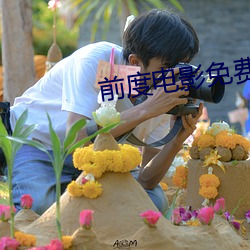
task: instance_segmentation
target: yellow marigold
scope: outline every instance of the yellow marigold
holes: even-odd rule
[[[93,149],[93,145],[89,145],[91,146],[78,148],[74,151],[73,156],[73,163],[75,167],[76,168],[80,170],[81,170],[83,165],[93,163],[93,157],[94,152]]]
[[[192,143],[192,146],[198,146],[199,137],[194,137],[194,139]]]
[[[35,236],[30,234],[26,234],[20,231],[16,231],[14,235],[15,239],[19,242],[21,246],[25,246],[29,247],[37,245],[36,244],[36,238]]]
[[[71,236],[62,236],[62,239],[63,249],[69,249],[72,245],[72,240],[73,240]]]
[[[192,219],[186,222],[187,227],[188,226],[200,226],[201,225],[198,219],[194,219],[193,221]]]
[[[70,194],[72,197],[76,197],[83,196],[83,190],[82,185],[79,184],[75,181],[70,181],[72,182],[68,184],[67,189]]]
[[[160,185],[163,190],[166,191],[168,190],[168,185],[164,182],[160,182]]]
[[[83,195],[86,197],[93,199],[96,198],[101,195],[102,191],[101,184],[95,181],[89,181],[85,183],[82,187],[83,191]]]
[[[133,169],[141,163],[141,155],[139,149],[131,145],[125,144],[123,145],[119,144],[120,150],[111,150],[97,151],[93,151],[93,145],[86,147],[76,149],[73,155],[73,160],[74,166],[80,170],[83,170],[94,175],[97,178],[101,177],[101,172],[109,171],[120,172],[127,172]]]
[[[227,131],[221,131],[220,133],[216,135],[215,140],[215,146],[218,147],[224,147],[230,149],[234,149],[237,143],[237,137],[235,137],[235,134],[233,134]]]
[[[250,141],[248,139],[241,135],[237,134],[234,135],[234,136],[237,144],[242,146],[247,153],[250,149]]]
[[[127,172],[131,170],[137,166],[140,165],[141,161],[141,155],[139,149],[128,144],[123,144],[125,145],[119,145],[122,155],[123,162],[124,164],[123,169],[121,169],[121,172]]]
[[[212,147],[212,149],[215,145],[215,138],[211,135],[207,134],[203,134],[199,137],[198,142],[197,144],[199,148],[205,148]]]
[[[173,184],[178,187],[182,188],[186,188],[187,186],[188,170],[189,169],[183,166],[178,166],[177,168],[176,166],[176,171],[172,178]]]
[[[102,165],[98,166],[98,165],[94,163],[92,164],[87,164],[83,165],[82,170],[84,170],[86,174],[90,174],[89,173],[93,175],[96,178],[100,178],[105,170]]]
[[[199,194],[204,198],[210,199],[214,199],[218,194],[217,188],[213,187],[214,186],[210,187],[212,186],[208,187],[202,186],[199,190]]]
[[[199,181],[201,187],[213,187],[217,188],[220,184],[220,180],[219,179],[216,175],[212,174],[204,174],[200,176]]]

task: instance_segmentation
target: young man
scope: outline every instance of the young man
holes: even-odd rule
[[[28,108],[29,113],[26,125],[38,123],[38,128],[32,135],[32,139],[43,143],[51,150],[51,144],[46,111],[50,116],[55,130],[62,141],[69,129],[76,121],[83,118],[92,119],[92,112],[99,108],[97,97],[99,90],[95,88],[95,79],[99,60],[109,61],[112,48],[115,48],[115,64],[137,65],[141,67],[141,74],[159,71],[163,68],[172,68],[179,62],[190,62],[199,50],[199,44],[197,36],[191,25],[186,21],[178,16],[167,11],[152,10],[132,20],[124,33],[123,47],[107,42],[102,42],[91,44],[79,49],[75,53],[59,62],[39,81],[20,97],[16,98],[11,110],[11,121],[12,127],[25,109]],[[127,121],[112,130],[112,134],[117,137],[135,128],[138,136],[148,143],[162,138],[168,132],[170,121],[167,112],[178,104],[187,104],[187,98],[179,98],[188,95],[188,91],[179,90],[174,92],[179,82],[169,87],[167,94],[162,87],[155,89],[146,101],[133,107],[134,97],[130,100],[126,97],[118,100],[116,107],[121,114],[121,120]],[[20,197],[24,194],[29,194],[34,198],[33,210],[40,214],[44,212],[55,200],[55,178],[52,166],[47,156],[36,148],[25,145],[18,151],[15,159],[13,173],[13,196],[16,207],[20,210]],[[182,147],[183,142],[194,131],[197,120],[201,114],[202,106],[201,104],[198,116],[187,115],[182,117],[183,127],[172,141],[166,144],[161,150],[147,147],[143,151],[143,161],[139,171],[135,176],[148,193],[160,211],[165,212],[167,208],[167,202],[163,193],[158,184],[170,166],[175,156]],[[71,155],[66,160],[61,179],[63,191],[71,180],[79,175],[79,171],[73,167]],[[77,134],[79,139],[87,136],[86,127]],[[174,73],[179,73],[178,69],[174,69]],[[167,78],[166,83],[172,83]],[[152,79],[147,84],[152,85]]]

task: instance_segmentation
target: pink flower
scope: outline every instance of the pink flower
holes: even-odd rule
[[[48,8],[52,10],[52,11],[56,10],[56,9],[61,7],[61,3],[60,0],[50,0],[48,3]]]
[[[9,220],[11,215],[10,214],[10,206],[6,205],[0,205],[0,220],[4,221],[8,221]],[[15,207],[14,209],[14,213],[16,211]]]
[[[21,198],[21,207],[24,209],[30,209],[32,207],[33,201],[32,197],[28,194],[24,194]]]
[[[19,242],[15,239],[13,239],[9,237],[2,237],[0,240],[0,249],[2,250],[6,249],[11,250],[16,250],[19,245]]]
[[[214,217],[214,211],[213,207],[204,207],[199,210],[197,218],[198,218],[201,223],[207,225],[211,225],[212,221]]]
[[[81,183],[82,181],[82,185],[83,185],[87,182],[90,181],[84,177],[83,176]]]
[[[177,208],[173,210],[171,218],[171,222],[175,225],[179,225],[182,221],[181,215],[180,214],[180,210]]]
[[[86,229],[90,229],[92,227],[92,223],[93,219],[92,214],[95,212],[92,210],[84,210],[80,212],[80,219],[79,217],[80,226],[84,227]]]
[[[215,213],[216,213],[220,215],[225,211],[225,199],[223,198],[219,198],[218,200],[217,198],[215,205],[214,204],[214,209]]]
[[[142,213],[140,213],[140,217],[142,217],[145,224],[149,226],[155,226],[157,222],[162,215],[160,212],[157,212],[152,210],[148,210]]]

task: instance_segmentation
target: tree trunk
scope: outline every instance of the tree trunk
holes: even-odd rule
[[[32,41],[32,9],[31,4],[32,0],[1,0],[2,6],[2,24],[3,28],[2,39],[2,53],[4,72],[4,100],[13,103],[15,97],[19,96],[29,87],[35,83],[35,70],[33,56],[34,58],[34,51]]]

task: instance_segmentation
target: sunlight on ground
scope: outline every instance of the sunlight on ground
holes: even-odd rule
[[[3,182],[0,182],[0,204],[2,204],[7,205],[8,203],[8,188],[7,183]]]

